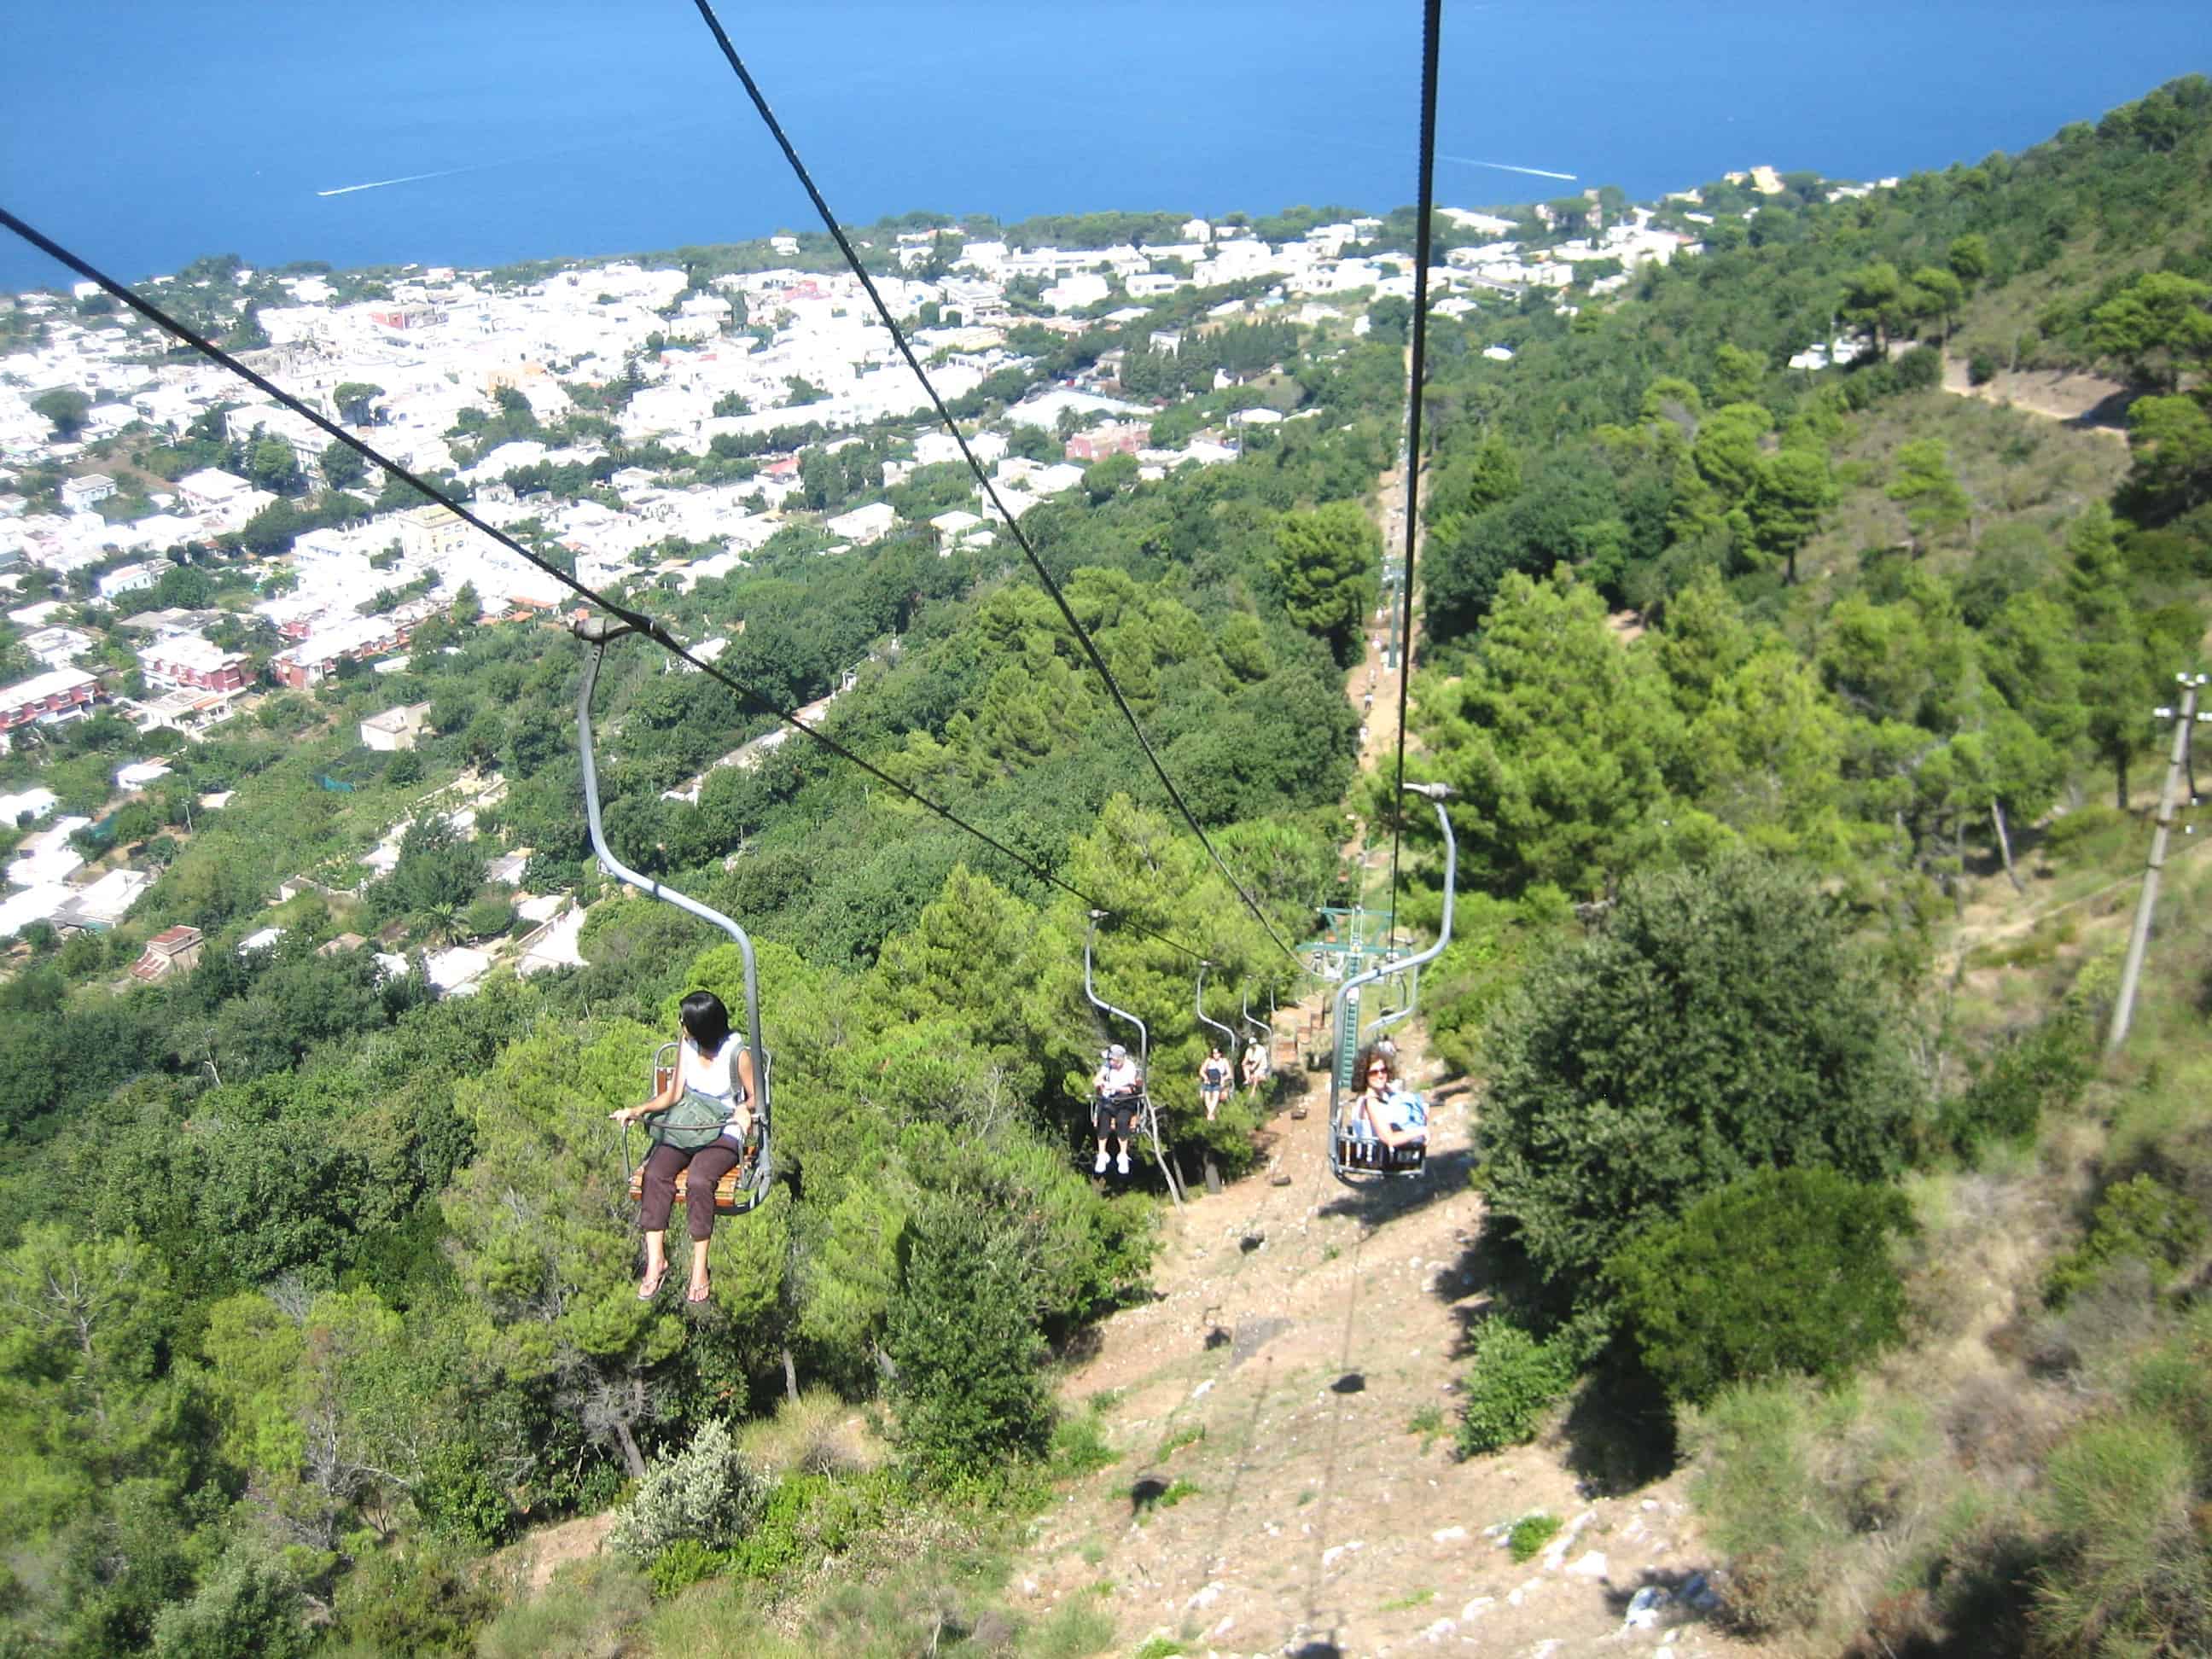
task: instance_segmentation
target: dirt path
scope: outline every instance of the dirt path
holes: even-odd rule
[[[1360,769],[1368,772],[1394,756],[1396,747],[1400,670],[1388,665],[1390,629],[1389,611],[1403,604],[1395,592],[1385,592],[1380,606],[1363,621],[1363,659],[1347,674],[1346,696],[1361,715],[1365,731],[1359,754]],[[1398,465],[1382,475],[1372,518],[1383,540],[1386,558],[1402,552],[1405,530],[1405,468]],[[1418,629],[1418,611],[1413,634],[1408,635],[1401,661],[1408,659]]]
[[[1437,1075],[1415,1031],[1404,1044],[1410,1074],[1431,1087],[1433,1152],[1425,1176],[1354,1189],[1332,1179],[1325,1159],[1325,1112],[1273,1120],[1268,1173],[1256,1174],[1170,1220],[1153,1302],[1108,1320],[1095,1352],[1063,1384],[1067,1406],[1111,1398],[1105,1427],[1121,1461],[1082,1482],[1041,1523],[1014,1580],[1041,1607],[1108,1581],[1121,1652],[1162,1632],[1197,1654],[1375,1655],[1399,1650],[1563,1655],[1620,1649],[1721,1655],[1741,1650],[1692,1613],[1686,1627],[1622,1631],[1628,1603],[1644,1583],[1679,1587],[1707,1564],[1687,1542],[1685,1500],[1675,1481],[1616,1498],[1585,1499],[1555,1447],[1536,1446],[1459,1463],[1449,1451],[1465,1335],[1488,1307],[1476,1255],[1482,1204],[1468,1182],[1470,1092]],[[1559,1516],[1571,1530],[1534,1561],[1516,1565],[1501,1543],[1502,1529],[1536,1510]]]
[[[2134,392],[2124,383],[2097,375],[2045,370],[2000,372],[1983,386],[1972,385],[1966,362],[1947,357],[1944,363],[1943,389],[1955,394],[2014,408],[2125,441],[2125,416]]]

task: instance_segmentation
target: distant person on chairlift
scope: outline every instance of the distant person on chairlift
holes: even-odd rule
[[[1117,1173],[1126,1176],[1130,1173],[1129,1141],[1137,1127],[1143,1081],[1139,1067],[1124,1046],[1117,1043],[1109,1047],[1096,1077],[1097,1146],[1094,1173],[1105,1173],[1109,1159],[1107,1143],[1109,1138],[1118,1140]]]
[[[1359,1071],[1365,1085],[1350,1103],[1345,1124],[1346,1135],[1366,1152],[1363,1161],[1383,1162],[1376,1154],[1382,1147],[1395,1152],[1413,1146],[1425,1146],[1427,1139],[1427,1110],[1425,1100],[1398,1085],[1391,1060],[1384,1055],[1379,1044],[1369,1052]]]
[[[1258,1040],[1248,1041],[1242,1057],[1241,1066],[1243,1085],[1248,1093],[1257,1096],[1267,1075],[1267,1055],[1264,1043]]]
[[[1219,1107],[1232,1084],[1231,1068],[1218,1042],[1212,1046],[1199,1069],[1200,1092],[1208,1121],[1215,1119]]]
[[[646,1269],[636,1294],[641,1301],[655,1297],[669,1269],[665,1241],[678,1175],[686,1170],[685,1204],[692,1255],[687,1303],[705,1304],[711,1296],[708,1250],[714,1222],[717,1185],[724,1176],[757,1155],[756,1118],[750,1103],[757,1096],[750,1049],[742,1039],[732,1036],[726,1006],[712,992],[696,991],[680,1004],[678,1062],[668,1085],[650,1101],[609,1115],[617,1121],[648,1121],[654,1147],[643,1165],[641,1216],[647,1249]]]

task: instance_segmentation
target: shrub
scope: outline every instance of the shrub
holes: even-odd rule
[[[1493,1212],[1509,1218],[1543,1276],[1584,1303],[1599,1294],[1601,1265],[1642,1228],[1676,1217],[1698,1197],[1765,1167],[1826,1165],[1864,1182],[1895,1172],[1915,1103],[1883,992],[1849,946],[1845,922],[1804,872],[1741,854],[1705,868],[1631,879],[1600,933],[1532,969],[1494,1033],[1492,1081],[1480,1132],[1480,1177]]]
[[[471,1448],[452,1447],[434,1454],[410,1495],[428,1530],[435,1537],[477,1547],[490,1547],[503,1540],[513,1522],[513,1510],[503,1492]]]
[[[1892,1237],[1914,1231],[1908,1203],[1895,1188],[1858,1184],[1831,1170],[1798,1168],[1761,1172],[1698,1200],[1680,1221],[1656,1225],[1617,1255],[1607,1268],[1646,1367],[1675,1401],[1705,1401],[1725,1384],[1800,1371],[1833,1380],[1901,1339],[1905,1297],[1889,1252]]]
[[[1970,1086],[1939,1105],[1932,1137],[1940,1147],[1972,1160],[1983,1147],[1994,1143],[2022,1144],[2033,1139],[2044,1110],[2063,1109],[2076,1101],[2093,1071],[2084,1027],[2075,1021],[2054,1020],[2002,1049],[1981,1068]]]
[[[695,1537],[682,1537],[667,1543],[654,1553],[647,1567],[653,1595],[662,1600],[670,1599],[694,1583],[719,1573],[726,1564],[726,1556]]]
[[[2084,1654],[2202,1653],[2212,1644],[2212,1553],[2197,1528],[2190,1446],[2174,1425],[2136,1410],[2083,1426],[2052,1455],[2048,1471],[2052,1556],[2039,1583],[2033,1621],[2049,1651]]]
[[[1942,379],[1942,360],[1940,351],[1923,346],[1914,346],[1898,356],[1891,365],[1893,386],[1899,392],[1926,390],[1940,386]]]
[[[2126,1258],[2172,1268],[2201,1244],[2206,1231],[2204,1218],[2188,1198],[2145,1174],[2107,1189],[2099,1203],[2087,1238],[2056,1261],[2045,1280],[2045,1297],[2049,1306],[2059,1307],[2115,1261]]]
[[[307,1654],[312,1641],[300,1589],[282,1565],[248,1545],[239,1544],[228,1550],[189,1600],[164,1607],[155,1620],[152,1650],[158,1659],[287,1659]]]
[[[1061,1418],[1055,1425],[1050,1446],[1054,1474],[1064,1478],[1089,1474],[1118,1462],[1121,1455],[1108,1441],[1100,1415],[1095,1408]]]
[[[1041,1371],[1045,1346],[1035,1322],[1032,1303],[1033,1267],[1019,1239],[981,1205],[939,1198],[911,1220],[900,1245],[901,1274],[890,1310],[884,1346],[896,1368],[893,1390],[901,1409],[898,1440],[916,1467],[938,1480],[953,1480],[994,1470],[1009,1458],[1032,1455],[1045,1449],[1051,1433],[1051,1414]]]
[[[1516,1522],[1508,1534],[1509,1550],[1515,1563],[1524,1563],[1533,1558],[1560,1531],[1562,1523],[1558,1518],[1547,1514],[1539,1513],[1523,1517]]]
[[[562,1567],[545,1589],[507,1607],[477,1635],[477,1659],[616,1659],[627,1650],[629,1634],[649,1615],[650,1603],[647,1581],[627,1565],[603,1555]]]
[[[733,1544],[758,1517],[765,1496],[762,1484],[738,1456],[726,1424],[715,1419],[702,1426],[684,1449],[649,1467],[633,1499],[618,1512],[607,1536],[608,1547],[642,1562],[652,1563],[666,1547],[681,1540],[694,1540],[712,1549]]]
[[[1030,1632],[1020,1650],[1036,1659],[1079,1659],[1107,1650],[1114,1642],[1116,1624],[1111,1615],[1086,1597],[1066,1603]]]
[[[439,1548],[392,1547],[362,1559],[339,1583],[336,1599],[339,1634],[372,1652],[435,1655],[466,1651],[477,1628],[496,1609],[496,1595],[459,1553]]]
[[[1474,1365],[1463,1385],[1466,1398],[1455,1446],[1462,1458],[1493,1451],[1533,1438],[1545,1413],[1567,1391],[1575,1376],[1571,1353],[1562,1342],[1540,1340],[1510,1321],[1494,1316],[1476,1328],[1470,1344]]]
[[[1968,377],[1971,385],[1977,386],[1985,385],[1994,379],[1997,370],[1996,360],[1991,353],[1985,349],[1977,349],[1970,355],[1968,365]]]
[[[827,1389],[808,1389],[795,1401],[781,1401],[772,1419],[759,1419],[745,1424],[739,1434],[739,1449],[750,1466],[767,1475],[780,1477],[793,1474],[846,1475],[872,1471],[882,1459],[882,1449],[855,1408]]]
[[[1710,1542],[1729,1559],[1729,1611],[1751,1631],[1761,1632],[1808,1626],[1819,1613],[1821,1585],[1832,1575],[1838,1539],[1849,1535],[1834,1514],[1837,1496],[1816,1473],[1814,1434],[1807,1389],[1795,1382],[1728,1389],[1685,1425],[1699,1467],[1690,1493]]]

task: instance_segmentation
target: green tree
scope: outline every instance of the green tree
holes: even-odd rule
[[[377,384],[349,381],[341,383],[334,388],[331,397],[340,420],[349,425],[367,425],[372,422],[374,399],[385,395],[385,389]]]
[[[1834,501],[1836,493],[1825,453],[1817,449],[1793,447],[1784,449],[1762,463],[1747,507],[1753,538],[1761,551],[1785,561],[1785,582],[1796,584],[1797,553],[1819,528],[1821,516]]]
[[[2129,410],[2129,439],[2133,461],[2130,485],[2162,517],[2188,511],[2212,499],[2212,416],[2197,394],[2181,394],[2139,398]]]
[[[41,393],[31,400],[31,409],[51,422],[55,435],[64,441],[73,441],[84,427],[91,404],[88,396],[75,386],[62,386]]]
[[[1955,314],[1965,299],[1965,287],[1960,277],[1946,268],[1926,266],[1915,270],[1910,280],[1911,302],[1917,314],[1939,316],[1942,321],[1944,341],[1948,343]]]
[[[1493,1214],[1510,1224],[1545,1280],[1576,1300],[1595,1297],[1598,1270],[1639,1230],[1680,1216],[1698,1198],[1763,1168],[1817,1165],[1871,1182],[1896,1170],[1916,1107],[1883,994],[1850,946],[1845,925],[1807,875],[1769,860],[1735,854],[1704,868],[1632,878],[1596,933],[1534,969],[1492,1031],[1491,1087],[1479,1132],[1480,1180]]]
[[[1709,380],[1710,401],[1717,405],[1756,403],[1764,378],[1765,365],[1763,358],[1725,341],[1716,349]]]
[[[348,489],[362,483],[367,475],[367,464],[358,453],[345,445],[334,441],[321,452],[319,464],[325,483],[332,489]]]
[[[1084,470],[1082,485],[1092,504],[1102,503],[1138,483],[1139,465],[1133,454],[1118,453],[1097,461]]]
[[[1035,1318],[1033,1264],[1025,1260],[1020,1236],[984,1209],[949,1197],[929,1203],[910,1223],[901,1244],[899,1282],[891,1305],[885,1347],[895,1365],[893,1394],[899,1405],[901,1445],[919,1468],[940,1479],[981,1475],[1003,1468],[1007,1460],[1041,1453],[1050,1437],[1051,1413],[1042,1372],[1046,1347]]]
[[[246,460],[246,476],[255,486],[280,495],[294,495],[303,488],[305,479],[292,447],[281,438],[257,435],[248,446]]]
[[[1419,731],[1439,773],[1459,793],[1453,817],[1468,872],[1507,893],[1541,881],[1583,895],[1601,889],[1650,818],[1664,815],[1666,775],[1679,752],[1680,728],[1649,657],[1628,651],[1609,627],[1600,596],[1562,570],[1543,584],[1516,574],[1507,578],[1483,631],[1480,657],[1456,684],[1419,682]]]
[[[1844,319],[1866,333],[1872,340],[1877,350],[1886,350],[1888,337],[1902,319],[1905,285],[1894,264],[1880,260],[1845,275],[1841,308]]]
[[[2130,286],[2090,313],[2090,337],[2099,350],[2122,360],[2133,379],[2170,392],[2176,391],[2183,367],[2212,360],[2212,285],[2169,271],[2143,273]]]
[[[455,594],[447,613],[449,618],[458,627],[471,627],[481,621],[483,613],[482,604],[472,582],[464,582]]]
[[[1950,272],[1970,289],[1988,276],[1992,265],[1987,237],[1978,233],[1968,233],[1954,239],[1949,245],[1947,254],[1947,264]]]
[[[1772,428],[1772,415],[1761,405],[1748,403],[1732,404],[1713,412],[1700,425],[1691,453],[1698,471],[1720,495],[1724,508],[1744,501],[1759,481],[1764,468],[1760,441]]]
[[[1890,499],[1906,504],[1908,521],[1917,538],[1926,542],[1940,541],[1972,524],[1974,504],[1952,472],[1948,446],[1940,438],[1912,441],[1900,447],[1895,455],[1895,473],[1886,491]]]
[[[1328,641],[1340,662],[1350,663],[1358,656],[1363,621],[1376,600],[1382,548],[1380,535],[1357,501],[1334,501],[1309,511],[1286,514],[1276,526],[1270,568],[1292,622]]]
[[[657,1039],[643,1027],[619,1022],[587,1044],[575,1031],[545,1031],[506,1048],[482,1077],[459,1085],[455,1104],[472,1125],[481,1157],[459,1173],[441,1202],[469,1302],[466,1340],[479,1362],[511,1378],[547,1387],[590,1435],[617,1447],[633,1477],[647,1472],[637,1433],[672,1403],[672,1360],[687,1345],[686,1323],[662,1304],[636,1299],[636,1224],[607,1131],[606,1113],[638,1097],[640,1066]],[[730,1260],[766,1226],[775,1229],[780,1270],[783,1206],[777,1200],[741,1226],[716,1229],[716,1296],[741,1296],[744,1276]]]
[[[2067,598],[2075,622],[2087,738],[2095,757],[2113,768],[2116,807],[2127,810],[2130,763],[2154,738],[2154,730],[2146,713],[2155,699],[2158,676],[2107,509],[2097,505],[2084,513],[2069,531],[2066,545],[2072,562],[2066,576]]]
[[[1894,1187],[1857,1183],[1826,1168],[1790,1167],[1761,1170],[1696,1200],[1678,1219],[1657,1223],[1640,1233],[1607,1265],[1606,1275],[1646,1367],[1675,1401],[1702,1404],[1725,1385],[1801,1372],[1833,1382],[1902,1340],[1906,1298],[1891,1255],[1893,1240],[1915,1231],[1909,1204]]]

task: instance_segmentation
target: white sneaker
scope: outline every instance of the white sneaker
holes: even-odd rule
[[[1128,1156],[1125,1152],[1118,1157],[1118,1173],[1125,1177],[1130,1174],[1130,1166]]]
[[[1094,1164],[1094,1173],[1104,1174],[1108,1167],[1109,1154],[1102,1148],[1097,1154]]]

